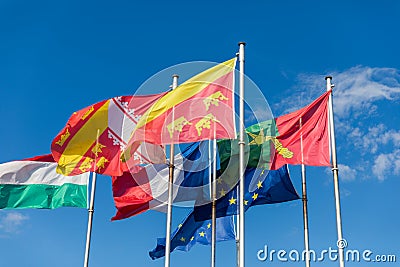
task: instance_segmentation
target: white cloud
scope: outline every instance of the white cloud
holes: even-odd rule
[[[8,212],[1,218],[0,219],[0,229],[7,233],[18,233],[19,229],[23,222],[29,219],[29,217],[17,212]]]
[[[368,115],[375,112],[377,108],[374,102],[381,100],[395,100],[400,98],[400,71],[393,68],[377,68],[357,66],[341,72],[332,72],[333,80],[335,87],[333,92],[334,96],[333,100],[334,106],[335,116],[342,118],[353,117],[361,114]],[[326,83],[324,79],[324,75],[308,74],[300,74],[295,88],[291,90],[291,95],[289,99],[285,99],[278,105],[284,108],[284,112],[298,109],[313,101],[316,97],[326,91]]]
[[[392,129],[388,130],[386,126],[382,124],[378,124],[378,125],[370,127],[368,129],[365,133],[358,127],[353,128],[348,135],[349,142],[353,144],[358,148],[362,149],[364,153],[366,152],[370,154],[375,154],[381,151],[382,146],[390,144],[394,148],[400,147],[400,132]]]
[[[370,113],[375,111],[376,107],[373,102],[384,99],[389,100],[399,99],[400,93],[400,73],[398,70],[391,68],[376,68],[357,66],[340,73],[334,73],[333,75],[336,85],[334,92],[334,104],[335,114],[341,117],[346,117],[351,116],[349,111],[361,112],[365,114],[365,112]]]
[[[342,164],[338,164],[339,174],[339,176],[342,181],[354,181],[356,178],[357,173],[355,169],[349,166]]]
[[[396,175],[400,174],[400,149],[396,149],[393,153],[386,153],[388,154],[383,153],[379,155],[375,158],[374,163],[372,167],[372,171],[374,175],[378,178],[379,181],[383,181],[386,179],[387,175],[393,173]]]

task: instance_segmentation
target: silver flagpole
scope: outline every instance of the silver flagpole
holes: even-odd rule
[[[239,251],[239,259],[240,267],[245,267],[245,241],[244,237],[245,221],[244,196],[244,188],[245,184],[244,177],[244,157],[245,147],[244,136],[245,132],[244,127],[244,63],[245,59],[244,54],[244,49],[245,43],[240,41],[239,46],[239,62],[240,66],[239,87],[239,125],[240,129],[239,134],[239,168],[240,190],[240,195],[239,206],[240,204],[239,213],[239,242],[240,246]]]
[[[99,128],[97,131],[96,144],[95,151],[96,151],[95,155],[94,168],[93,166],[94,171],[92,173],[92,182],[91,189],[90,202],[88,210],[88,225],[87,230],[86,245],[85,250],[84,267],[88,267],[89,260],[90,244],[91,240],[92,224],[93,219],[94,207],[95,191],[97,174],[95,171],[96,164],[97,160],[97,153],[99,134]]]
[[[174,170],[175,166],[174,165],[174,145],[173,141],[170,145],[170,149],[169,172],[168,195],[167,217],[166,230],[166,235],[165,258],[165,267],[169,267],[170,265],[170,256],[171,236],[171,232],[172,210],[172,204],[173,192]],[[173,76],[172,89],[175,89],[178,85],[178,80],[179,76],[175,74]],[[173,124],[174,118],[174,114],[172,114],[172,122]],[[172,129],[174,127],[172,124]]]
[[[345,243],[342,234],[341,210],[340,203],[339,181],[338,174],[338,170],[336,150],[335,136],[334,123],[333,110],[332,97],[332,93],[329,97],[328,105],[329,113],[328,111],[329,119],[329,124],[330,138],[331,148],[332,168],[334,184],[334,191],[336,211],[337,235],[338,237],[337,244],[339,251],[339,266],[344,267],[344,246],[341,245]],[[327,91],[333,89],[333,85],[331,83],[332,77],[330,76],[325,77],[327,85]]]
[[[216,195],[217,187],[216,189],[217,172],[216,157],[217,145],[215,133],[215,122],[214,125],[214,129],[213,150],[213,170],[211,187],[212,187],[212,229],[211,256],[211,267],[215,267],[216,257]]]
[[[310,256],[309,251],[310,253],[309,244],[309,240],[308,219],[308,212],[307,201],[308,201],[307,197],[306,180],[306,176],[305,165],[303,164],[301,165],[302,181],[302,192],[303,212],[304,233],[304,242],[306,254],[306,259],[305,263],[306,267],[310,267]]]
[[[304,235],[304,242],[306,254],[306,258],[305,263],[306,267],[310,267],[310,256],[309,252],[310,252],[309,245],[309,241],[308,220],[308,208],[307,203],[308,199],[307,199],[306,178],[306,171],[304,163],[303,144],[303,140],[302,131],[301,134],[301,139],[300,137],[301,145],[301,160],[302,164],[301,165],[302,187],[302,191],[303,213]],[[300,129],[302,126],[302,118],[300,118]]]
[[[239,233],[239,221],[240,219],[239,212],[237,212],[236,219],[236,229],[235,234],[236,234],[235,238],[236,248],[236,262],[237,267],[239,267],[240,263],[240,250]],[[237,194],[236,198],[239,199],[239,192],[237,189]],[[237,208],[239,208],[238,205]]]

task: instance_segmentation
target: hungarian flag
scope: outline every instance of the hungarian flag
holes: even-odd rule
[[[133,132],[129,145],[133,145],[130,149],[135,149],[134,142],[143,141],[156,144],[164,144],[194,142],[202,140],[217,138],[235,138],[234,109],[234,75],[236,58],[234,58],[211,68],[191,78],[157,100],[141,118]]]
[[[286,164],[302,164],[316,166],[330,166],[330,158],[328,124],[328,110],[327,106],[329,97],[331,91],[328,91],[307,106],[296,111],[276,118],[255,124],[245,129],[246,133],[245,138],[246,138],[245,161],[246,168],[259,168],[276,170]],[[230,140],[224,139],[218,141],[218,146],[222,169],[229,165],[233,159],[237,159],[239,152],[238,140]]]
[[[153,103],[165,94],[161,94],[142,96],[122,96],[102,101],[73,113],[66,125],[54,139],[51,145],[51,151],[54,158],[58,163],[57,172],[64,175],[75,175],[91,171],[107,175],[122,175],[124,168],[122,152],[126,147],[131,133],[135,128],[140,118]],[[129,155],[133,164],[161,162],[165,160],[163,147],[157,145],[140,143],[137,150],[135,150],[133,155]],[[99,138],[97,143],[97,132],[99,129]]]
[[[33,158],[8,162],[0,164],[0,209],[38,208],[43,209],[52,209],[60,207],[76,207],[87,208],[87,186],[89,177],[89,173],[82,174],[75,176],[66,176],[56,173],[57,164],[50,154],[49,155],[39,156]]]

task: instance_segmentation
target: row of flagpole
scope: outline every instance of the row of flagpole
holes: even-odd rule
[[[245,143],[244,138],[245,134],[244,117],[244,51],[245,43],[240,41],[238,54],[239,62],[239,160],[239,209],[237,223],[237,236],[236,240],[237,254],[237,263],[238,267],[245,267],[245,225],[244,192],[245,183],[244,178],[244,173],[245,169],[244,162]],[[340,246],[340,242],[343,241],[341,215],[339,184],[334,125],[332,98],[332,93],[329,97],[328,106],[329,133],[330,139],[333,178],[337,229],[339,256],[339,266],[344,267],[344,253],[343,246]],[[168,194],[166,232],[165,261],[165,267],[170,267],[171,229],[172,213],[174,170],[174,144],[170,143],[169,173]],[[212,173],[212,177],[210,180],[210,196],[212,203],[212,227],[211,258],[211,267],[215,267],[216,249],[216,208],[215,204],[216,198],[216,154],[217,148],[215,135],[213,141],[213,156]],[[304,242],[306,254],[306,259],[305,263],[306,267],[310,267],[308,220],[306,177],[305,165],[301,164],[302,190],[303,211],[304,233]],[[96,172],[93,170],[90,200],[88,211],[88,223],[84,263],[84,267],[88,267],[94,207],[96,180]],[[331,83],[332,77],[326,76],[326,81],[327,91],[332,90],[333,86]],[[178,86],[178,75],[173,75],[172,90]],[[96,148],[98,147],[99,132],[97,133]],[[172,124],[174,120],[174,114],[172,114]],[[301,148],[302,146],[302,137],[301,139]]]

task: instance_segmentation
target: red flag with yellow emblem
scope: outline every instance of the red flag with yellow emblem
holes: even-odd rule
[[[143,141],[155,144],[164,144],[194,142],[209,139],[218,138],[225,138],[234,139],[236,134],[235,128],[234,109],[234,76],[236,57],[206,70],[191,78],[157,100],[141,118],[132,134],[129,144],[134,151],[135,143]]]
[[[265,140],[271,140],[275,147],[275,155],[270,168],[275,170],[286,164],[303,164],[313,166],[330,166],[329,134],[328,127],[328,102],[331,91],[327,91],[307,106],[288,114],[276,118],[275,121],[278,134],[276,137],[265,137]]]
[[[142,96],[122,96],[102,101],[73,113],[65,126],[53,140],[51,146],[52,155],[58,163],[57,172],[64,175],[75,175],[90,171],[112,176],[120,176],[126,168],[122,161],[121,153],[126,147],[131,133],[134,129],[140,118],[153,103],[166,93],[161,94]],[[145,143],[141,143],[135,151],[131,160],[135,163],[155,163],[164,162],[165,158],[162,146]],[[97,143],[97,131],[99,131],[99,138]]]

